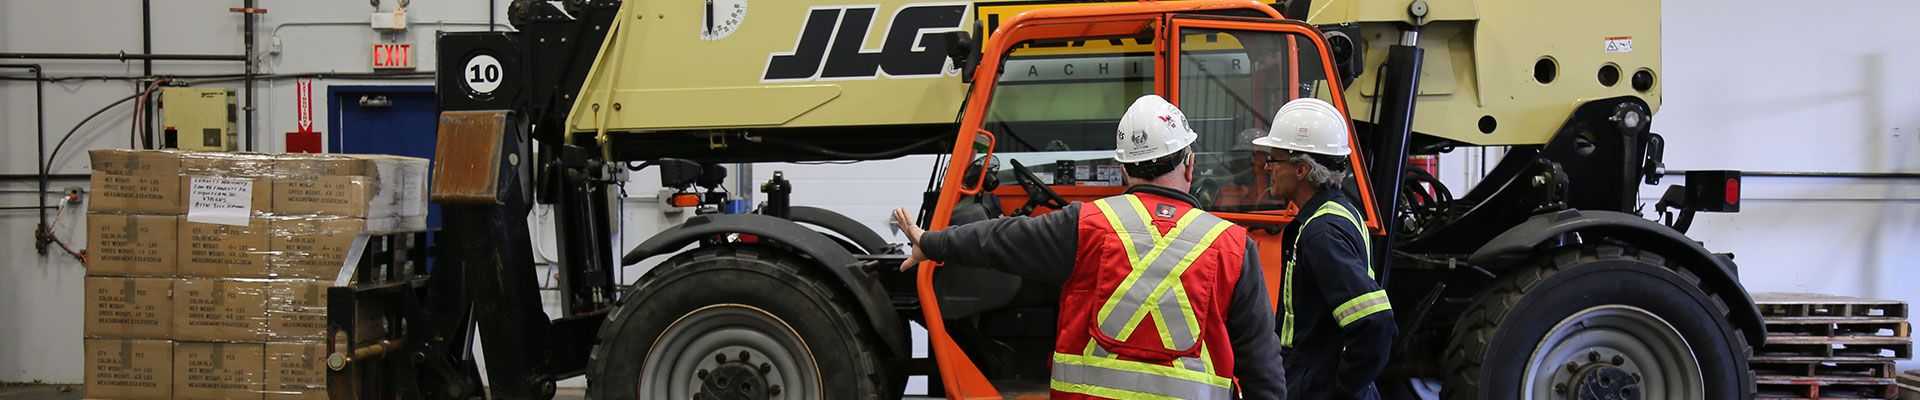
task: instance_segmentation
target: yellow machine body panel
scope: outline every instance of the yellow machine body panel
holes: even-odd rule
[[[624,2],[567,119],[570,132],[593,133],[930,124],[955,123],[969,87],[940,45],[942,32],[966,31],[982,42],[996,23],[1028,9],[1089,4],[1021,1],[916,2],[904,0],[846,3],[717,0],[689,2]],[[1392,0],[1316,0],[1303,18],[1312,25],[1356,24],[1361,26],[1364,72],[1346,89],[1350,112],[1355,120],[1371,121],[1376,76],[1391,44],[1399,43],[1403,24],[1422,25],[1418,45],[1426,49],[1413,131],[1473,145],[1520,145],[1545,143],[1579,104],[1595,99],[1637,95],[1656,111],[1660,103],[1659,0],[1551,4],[1514,0],[1426,0],[1424,18],[1414,18],[1407,1]],[[1058,56],[1071,57],[1076,49],[1062,48]],[[1113,48],[1099,48],[1086,53],[1111,53]],[[1646,77],[1644,86],[1637,85],[1636,73]],[[1612,69],[1611,86],[1603,76]]]
[[[1603,2],[1542,2],[1519,0],[1427,0],[1425,18],[1415,19],[1409,11],[1410,2],[1371,0],[1314,0],[1306,21],[1316,25],[1358,23],[1364,34],[1366,64],[1363,73],[1346,91],[1352,118],[1368,122],[1377,94],[1372,84],[1391,44],[1400,42],[1402,24],[1421,24],[1418,46],[1425,50],[1413,131],[1475,145],[1521,145],[1546,143],[1578,105],[1590,100],[1626,96],[1640,96],[1654,112],[1660,106],[1660,0],[1630,0]],[[1634,76],[1644,70],[1647,78],[1644,90],[1637,88]],[[1612,85],[1603,84],[1604,67],[1614,68]]]
[[[570,114],[569,127],[576,132],[723,129],[765,127],[816,127],[939,123],[954,123],[968,88],[940,46],[928,46],[941,40],[938,33],[972,29],[972,2],[852,2],[843,5],[818,2],[757,1],[625,2]],[[711,27],[708,15],[710,4],[716,14]]]

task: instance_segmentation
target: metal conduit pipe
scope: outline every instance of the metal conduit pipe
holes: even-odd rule
[[[19,69],[27,69],[33,72],[35,82],[36,162],[38,182],[38,190],[45,193],[48,189],[49,182],[45,143],[44,88],[45,81],[42,67],[38,64],[0,64],[0,68]],[[50,228],[44,211],[47,207],[44,195],[38,195],[38,222],[34,236],[35,247],[37,252],[42,255],[46,254],[47,237],[50,233]]]

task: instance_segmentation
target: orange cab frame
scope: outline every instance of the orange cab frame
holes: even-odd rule
[[[935,230],[945,228],[962,193],[962,173],[974,158],[975,136],[981,132],[1000,68],[1014,44],[1035,40],[1122,36],[1152,30],[1156,33],[1154,66],[1165,73],[1154,73],[1154,87],[1178,105],[1178,78],[1178,64],[1171,55],[1179,55],[1178,29],[1190,27],[1296,33],[1309,38],[1317,49],[1327,49],[1318,31],[1307,25],[1287,20],[1270,6],[1257,0],[1203,0],[1174,2],[1148,2],[1039,9],[1021,13],[999,27],[982,46],[983,54],[975,75],[942,187],[929,227]],[[929,261],[918,268],[915,278],[934,357],[947,395],[958,399],[1001,398],[999,393],[948,334],[932,282],[936,265]],[[1243,224],[1277,225],[1292,221],[1294,210],[1273,212],[1221,213],[1223,218]],[[1368,227],[1377,233],[1380,226],[1365,172],[1355,167]],[[1178,14],[1229,11],[1252,11],[1272,19],[1201,19],[1177,17]],[[1123,189],[1116,187],[1063,187],[1065,197],[1088,199],[1119,194]],[[1256,237],[1262,253],[1278,259],[1279,235],[1270,233]],[[1342,110],[1347,109],[1336,81],[1330,81],[1333,103]],[[1320,63],[1327,77],[1338,76],[1322,50]],[[1265,271],[1270,282],[1278,279],[1279,263]],[[1008,195],[1025,193],[1019,188],[1008,187],[996,191]],[[1364,165],[1357,151],[1350,160],[1354,166]],[[1269,284],[1270,293],[1279,286]]]

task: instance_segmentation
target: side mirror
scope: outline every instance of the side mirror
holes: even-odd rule
[[[960,69],[962,82],[971,83],[978,61],[981,56],[981,49],[969,33],[964,31],[955,31],[941,34],[942,39],[945,46],[947,55],[954,66]],[[983,26],[976,20],[974,26],[974,31],[980,31]]]

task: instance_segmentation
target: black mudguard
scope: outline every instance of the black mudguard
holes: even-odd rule
[[[679,250],[698,241],[720,235],[736,233],[757,235],[763,240],[777,242],[789,247],[818,262],[818,267],[826,269],[858,302],[867,319],[895,357],[906,357],[911,355],[907,346],[908,334],[876,275],[869,271],[844,248],[824,234],[788,220],[757,214],[699,215],[653,236],[637,246],[622,258],[622,265],[634,265],[645,259]]]
[[[842,214],[822,208],[807,206],[792,206],[789,212],[789,217],[794,221],[823,227],[846,238],[868,254],[882,254],[886,252],[887,244],[881,236],[857,221]]]
[[[1748,341],[1756,348],[1765,344],[1766,330],[1757,307],[1748,293],[1737,279],[1736,269],[1731,260],[1713,254],[1695,241],[1672,229],[1658,223],[1621,212],[1585,210],[1567,210],[1536,215],[1500,234],[1473,253],[1469,261],[1475,265],[1503,268],[1523,260],[1536,253],[1533,249],[1540,244],[1556,240],[1566,234],[1578,233],[1590,240],[1597,236],[1615,239],[1675,260],[1701,278],[1704,289],[1722,295],[1737,323],[1748,336]]]

